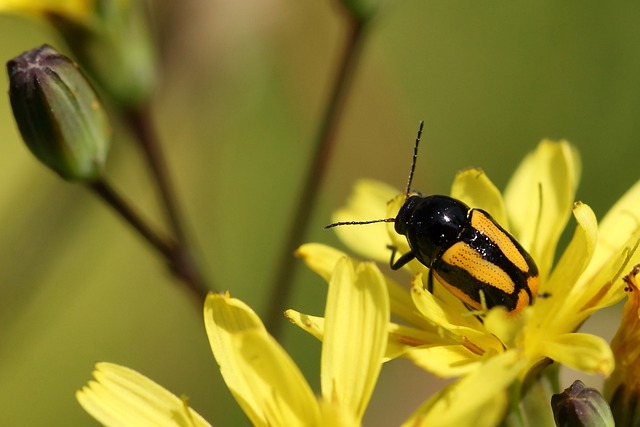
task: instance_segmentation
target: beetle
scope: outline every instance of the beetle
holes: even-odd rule
[[[515,313],[534,302],[539,286],[538,269],[533,259],[514,237],[495,221],[488,212],[478,208],[472,208],[461,201],[451,197],[442,195],[423,196],[410,190],[417,160],[418,148],[424,123],[421,121],[416,141],[406,191],[406,199],[395,218],[361,221],[346,221],[329,224],[326,228],[347,225],[358,225],[382,222],[394,222],[394,228],[397,233],[406,237],[410,250],[395,260],[396,248],[391,246],[390,267],[395,271],[414,259],[429,268],[427,290],[432,293],[434,276],[446,289],[458,298],[470,309],[479,310],[503,305],[509,312]]]

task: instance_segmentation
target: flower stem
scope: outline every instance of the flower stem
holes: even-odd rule
[[[88,185],[91,190],[100,198],[111,207],[141,235],[144,239],[167,259],[171,259],[174,251],[172,247],[176,246],[168,239],[162,236],[150,227],[147,222],[131,207],[129,203],[122,198],[114,188],[103,179],[100,179]]]
[[[302,241],[318,197],[318,190],[325,176],[326,168],[335,140],[336,131],[344,108],[346,97],[361,55],[365,29],[365,22],[357,19],[352,14],[347,14],[348,24],[346,39],[340,60],[339,66],[314,144],[315,148],[312,158],[312,162],[307,172],[302,189],[295,208],[295,216],[290,225],[275,275],[270,287],[271,293],[265,317],[265,323],[272,336],[278,337],[284,317],[283,315],[292,287],[294,276],[295,259],[292,254]]]
[[[214,290],[207,283],[201,271],[195,262],[178,206],[177,199],[159,139],[152,121],[148,104],[127,112],[125,117],[130,128],[133,132],[147,162],[148,166],[156,184],[167,221],[176,241],[173,252],[171,264],[174,274],[178,277],[197,295],[205,297],[209,290]]]
[[[116,190],[111,187],[104,179],[100,179],[87,185],[95,194],[111,207],[126,221],[153,247],[164,257],[174,275],[187,285],[188,288],[197,299],[199,303],[203,302],[206,296],[208,291],[199,280],[199,276],[193,273],[191,265],[182,256],[183,252],[177,242],[160,234],[149,226],[148,222],[137,213],[126,200],[121,197]]]
[[[158,137],[151,119],[148,105],[131,111],[127,113],[128,124],[134,133],[146,159],[151,172],[156,182],[168,222],[176,238],[180,242],[186,242],[186,236],[179,212],[177,206],[177,201],[171,180],[168,173],[168,169],[161,149]]]

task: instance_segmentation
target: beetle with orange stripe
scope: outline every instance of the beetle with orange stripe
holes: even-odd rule
[[[390,263],[392,269],[397,270],[415,258],[429,269],[427,289],[432,293],[434,276],[445,288],[471,309],[480,310],[502,305],[509,311],[514,313],[533,303],[539,287],[538,269],[533,259],[519,243],[484,210],[470,207],[457,199],[440,195],[422,196],[410,190],[417,158],[418,147],[423,126],[421,121],[414,150],[414,154],[406,192],[406,198],[396,217],[369,221],[347,221],[330,224],[326,228],[345,225],[357,225],[381,222],[394,222],[395,231],[407,239],[410,250],[394,261],[396,251],[393,247]]]

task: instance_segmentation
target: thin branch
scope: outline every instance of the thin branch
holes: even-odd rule
[[[175,248],[172,263],[173,272],[197,294],[205,296],[209,290],[213,290],[207,282],[194,259],[179,209],[176,195],[157,133],[152,122],[148,106],[144,106],[138,109],[129,111],[126,117],[130,126],[143,153],[158,190],[168,224],[175,237],[177,244]]]
[[[101,179],[87,185],[91,190],[108,205],[112,208],[142,236],[145,240],[168,260],[172,259],[175,244],[165,237],[163,237],[149,226],[147,221],[142,218],[105,180]]]
[[[156,182],[158,190],[165,212],[168,222],[177,240],[182,243],[186,243],[186,236],[178,208],[177,198],[170,177],[164,155],[161,148],[160,142],[151,118],[148,106],[144,106],[138,109],[130,111],[127,116],[128,122],[146,159],[152,175]]]
[[[152,228],[145,219],[141,217],[129,203],[124,199],[103,179],[100,179],[87,185],[96,195],[112,208],[128,223],[154,248],[165,258],[173,274],[183,281],[201,303],[207,295],[207,290],[201,286],[202,284],[196,281],[190,269],[186,268],[184,260],[180,257],[182,252],[178,243],[162,235]]]
[[[335,140],[336,131],[344,108],[346,97],[361,55],[362,45],[365,26],[364,22],[355,19],[352,15],[348,15],[348,27],[343,51],[340,60],[339,66],[315,141],[315,150],[313,154],[311,166],[308,168],[303,187],[297,200],[295,217],[291,223],[271,286],[271,294],[265,317],[265,324],[273,336],[278,337],[284,317],[283,313],[286,307],[293,283],[295,268],[295,259],[292,254],[302,241],[317,200],[320,186],[324,179],[327,165]]]

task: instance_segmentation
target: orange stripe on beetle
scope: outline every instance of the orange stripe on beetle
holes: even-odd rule
[[[522,248],[516,247],[513,243],[513,238],[484,211],[475,208],[470,215],[470,223],[473,228],[479,230],[497,244],[504,255],[516,266],[525,273],[529,270],[529,266],[523,254]]]

